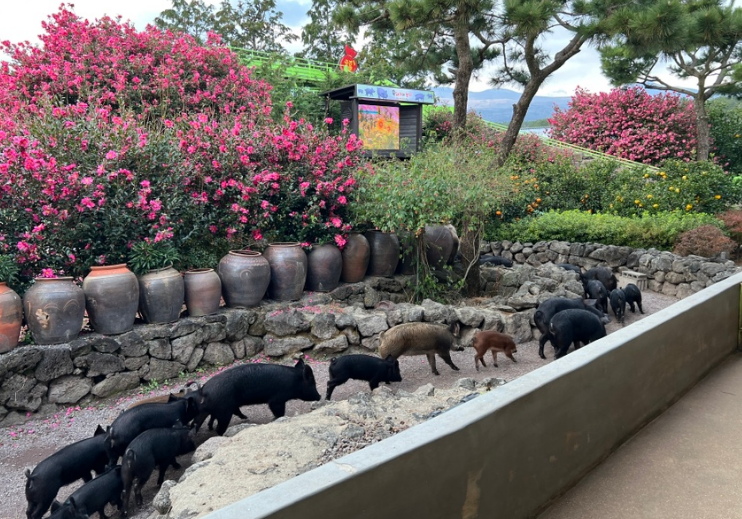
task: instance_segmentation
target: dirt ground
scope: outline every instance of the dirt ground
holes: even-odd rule
[[[0,429],[0,519],[25,519],[26,501],[24,491],[24,471],[68,444],[91,436],[98,424],[108,425],[131,403],[153,394],[162,394],[182,386],[184,379],[169,387],[163,386],[146,394],[133,390],[125,395],[98,402],[94,405],[83,407],[77,406],[64,409],[53,415],[40,418],[34,417],[23,425]],[[452,360],[461,369],[455,372],[439,359],[437,365],[441,376],[432,375],[425,357],[401,357],[400,362],[403,381],[392,385],[392,390],[401,389],[411,392],[428,382],[443,388],[452,386],[459,378],[470,377],[478,381],[488,377],[497,377],[510,381],[553,361],[553,349],[548,343],[545,349],[547,360],[538,358],[538,340],[518,344],[517,363],[498,355],[499,368],[492,367],[491,356],[486,357],[487,367],[477,372],[474,366],[474,353],[470,347],[461,352],[452,352]],[[625,327],[676,302],[677,298],[646,291],[643,294],[644,315],[627,311]],[[156,492],[156,475],[152,476],[143,493],[145,506],[133,509],[133,500],[130,506],[130,518],[146,519],[154,511],[150,503]],[[306,359],[313,368],[319,392],[324,397],[328,375],[328,360],[311,358]],[[251,423],[268,423],[273,417],[266,404],[241,408]],[[334,390],[333,400],[341,400],[359,392],[369,390],[367,383],[352,380]],[[287,405],[287,417],[310,411],[310,402],[290,401]],[[165,478],[177,480],[190,463],[190,454],[179,458],[182,468],[177,471],[170,469]],[[204,426],[197,437],[197,445],[216,434]],[[82,483],[78,482],[62,489],[57,498],[63,500]],[[606,328],[609,334],[621,327],[613,318]],[[268,358],[256,358],[255,362],[270,362]],[[210,376],[205,374],[198,379],[203,382]],[[236,424],[242,421],[234,417],[231,423]],[[107,513],[115,512],[109,505]],[[112,517],[119,518],[117,511]]]

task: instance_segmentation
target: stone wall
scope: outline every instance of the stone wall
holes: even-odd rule
[[[373,352],[378,346],[378,335],[389,327],[406,322],[460,323],[461,345],[470,345],[475,329],[495,329],[510,334],[519,343],[532,340],[532,311],[540,301],[553,296],[578,297],[581,287],[575,273],[549,265],[539,269],[526,265],[513,269],[485,268],[485,278],[497,279],[501,295],[478,301],[475,306],[447,306],[427,299],[418,305],[406,303],[409,278],[404,276],[390,278],[368,277],[361,283],[343,284],[331,293],[306,293],[300,301],[290,303],[262,302],[260,306],[250,309],[221,309],[215,314],[202,317],[185,317],[174,323],[161,325],[135,324],[133,331],[114,336],[106,336],[92,332],[83,333],[71,343],[45,346],[22,345],[0,356],[0,426],[23,422],[27,413],[50,414],[60,406],[79,405],[137,387],[142,383],[171,380],[199,369],[227,365],[237,360],[260,355],[278,359],[304,352],[316,357],[329,356],[348,351]]]
[[[645,274],[648,278],[648,288],[653,291],[680,298],[684,298],[730,276],[738,271],[734,262],[730,260],[705,258],[693,255],[685,257],[652,248],[648,249],[635,249],[630,247],[598,244],[594,243],[572,243],[561,241],[542,241],[534,243],[526,243],[501,241],[485,243],[481,252],[495,254],[509,259],[518,264],[527,264],[538,267],[547,262],[560,263],[570,263],[586,269],[597,266],[603,266],[618,270],[622,267]]]

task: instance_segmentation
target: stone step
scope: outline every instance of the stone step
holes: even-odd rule
[[[623,270],[620,275],[618,279],[618,288],[624,288],[627,284],[632,283],[636,285],[641,291],[647,290],[648,286],[648,279],[646,274],[634,271],[628,270]]]

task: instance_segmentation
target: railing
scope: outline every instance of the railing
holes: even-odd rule
[[[328,76],[336,73],[339,65],[337,64],[290,56],[281,56],[291,64],[283,71],[286,76],[309,82],[324,82]],[[237,54],[244,65],[251,66],[259,66],[266,62],[273,61],[279,54],[263,51],[232,47],[231,49]],[[274,68],[280,67],[279,63],[273,63]]]
[[[601,152],[582,147],[543,136],[540,137],[546,145],[555,148],[568,150],[598,159],[609,159],[617,162],[627,167],[634,168],[644,168],[653,171],[658,171],[659,168],[649,165],[625,159]],[[486,121],[485,122],[490,126],[499,131],[507,131],[507,125]]]

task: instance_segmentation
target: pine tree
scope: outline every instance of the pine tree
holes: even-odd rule
[[[213,31],[215,27],[214,6],[205,4],[204,0],[171,0],[171,8],[162,11],[159,16],[155,18],[155,25],[160,28],[188,34],[192,36],[200,43],[204,43],[207,39],[207,35],[209,31]]]
[[[612,15],[606,20],[612,39],[601,48],[603,71],[617,85],[634,82],[656,89],[677,92],[693,98],[696,115],[698,138],[697,160],[708,160],[710,152],[709,120],[705,102],[716,93],[742,93],[742,83],[734,75],[734,70],[742,59],[742,9],[734,7],[734,1],[712,0],[637,0]],[[695,81],[695,87],[684,87],[659,77],[659,68],[666,62],[671,73],[679,79]]]

